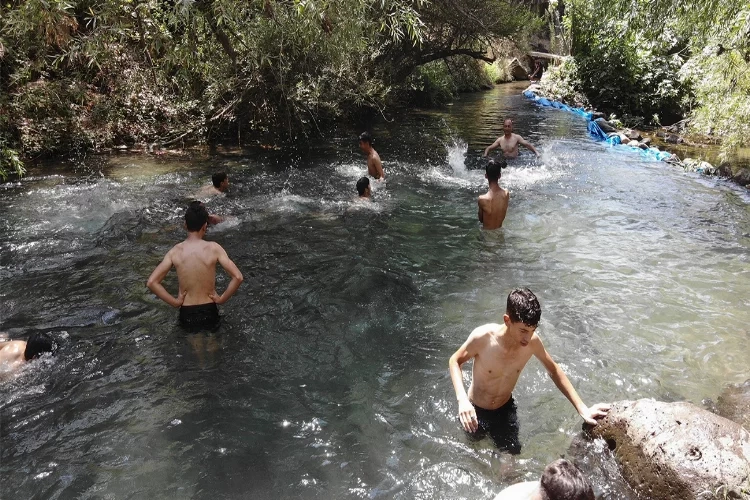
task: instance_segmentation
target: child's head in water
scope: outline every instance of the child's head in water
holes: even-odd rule
[[[359,197],[364,198],[369,198],[371,194],[371,191],[369,178],[365,177],[361,177],[357,182],[356,187]]]
[[[511,337],[517,339],[522,346],[527,346],[537,327],[541,316],[541,307],[535,295],[527,288],[518,288],[511,291],[507,298],[506,309],[504,320],[507,330]]]
[[[594,500],[595,498],[592,487],[580,469],[568,460],[563,459],[559,459],[547,465],[540,480],[540,496],[541,500]]]
[[[24,359],[27,361],[31,360],[45,353],[54,353],[57,345],[53,339],[46,333],[37,332],[30,335],[27,341],[24,353]]]

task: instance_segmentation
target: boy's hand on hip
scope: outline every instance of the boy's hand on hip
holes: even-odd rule
[[[588,408],[586,413],[581,415],[583,416],[585,422],[594,426],[598,424],[597,419],[600,419],[606,416],[610,408],[609,404],[600,403]]]
[[[459,418],[464,429],[468,432],[473,433],[478,430],[478,422],[476,412],[474,407],[468,399],[459,400]]]

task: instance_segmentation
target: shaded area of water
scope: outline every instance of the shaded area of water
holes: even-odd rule
[[[93,174],[39,171],[21,183],[0,187],[0,329],[19,339],[33,331],[51,331],[63,341],[58,356],[27,365],[20,375],[0,384],[1,498],[488,498],[512,482],[537,478],[545,464],[566,453],[582,422],[535,359],[527,366],[516,389],[523,451],[517,458],[495,453],[489,441],[472,444],[460,430],[446,360],[476,326],[501,319],[508,290],[527,285],[539,296],[543,309],[540,336],[587,403],[645,397],[696,402],[716,396],[725,384],[745,381],[750,350],[750,199],[734,187],[611,151],[587,138],[583,120],[558,110],[538,108],[521,97],[519,87],[503,86],[491,92],[466,96],[445,111],[417,112],[373,127],[388,179],[386,186],[376,185],[373,205],[353,203],[354,184],[366,169],[353,135],[342,134],[312,146],[261,155],[218,155],[201,161],[116,157]],[[176,312],[150,295],[144,281],[166,251],[185,236],[181,219],[185,200],[217,169],[227,169],[233,186],[227,198],[210,201],[209,209],[235,218],[210,230],[207,238],[221,243],[246,276],[244,285],[222,309],[223,325],[214,335],[187,335],[176,326]],[[542,151],[539,161],[526,152],[503,172],[502,184],[511,189],[511,204],[503,230],[483,233],[476,222],[476,195],[486,190],[479,155],[496,137],[507,114],[516,117],[516,130]],[[604,498],[626,498],[628,493],[595,476],[596,492]],[[170,273],[165,286],[175,292],[177,279]],[[229,281],[220,273],[220,289]]]

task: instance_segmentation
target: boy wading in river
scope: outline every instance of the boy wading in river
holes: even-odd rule
[[[482,224],[484,229],[493,230],[501,227],[506,216],[510,197],[509,191],[499,186],[499,180],[501,176],[501,170],[507,166],[505,160],[491,160],[487,163],[485,176],[489,184],[489,191],[485,194],[478,197],[478,219]]]
[[[189,205],[185,215],[185,223],[188,234],[186,240],[174,246],[166,255],[163,260],[154,270],[148,280],[147,285],[150,290],[169,305],[180,308],[179,319],[181,325],[188,327],[213,327],[218,325],[220,319],[217,304],[223,304],[235,293],[243,280],[243,276],[237,267],[229,258],[225,250],[216,242],[208,242],[203,239],[206,233],[209,215],[204,205],[197,200]],[[176,269],[179,285],[179,293],[175,299],[161,284],[173,265]],[[223,294],[217,294],[215,287],[215,275],[218,262],[232,279]]]
[[[489,432],[497,447],[513,453],[520,453],[521,446],[519,441],[515,402],[512,397],[512,392],[524,367],[533,354],[543,364],[553,382],[572,404],[587,423],[596,425],[596,419],[606,415],[610,405],[599,404],[590,408],[585,405],[562,370],[551,357],[535,332],[541,316],[541,308],[535,295],[529,289],[515,289],[508,295],[504,324],[486,324],[475,329],[464,343],[451,357],[449,363],[450,373],[459,406],[459,419],[465,431],[478,438]],[[472,380],[468,393],[464,389],[461,365],[473,358]]]

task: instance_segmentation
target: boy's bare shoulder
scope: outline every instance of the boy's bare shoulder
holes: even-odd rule
[[[483,325],[476,328],[472,331],[471,336],[477,339],[487,338],[495,334],[499,333],[501,329],[501,325],[494,323],[490,323]]]

